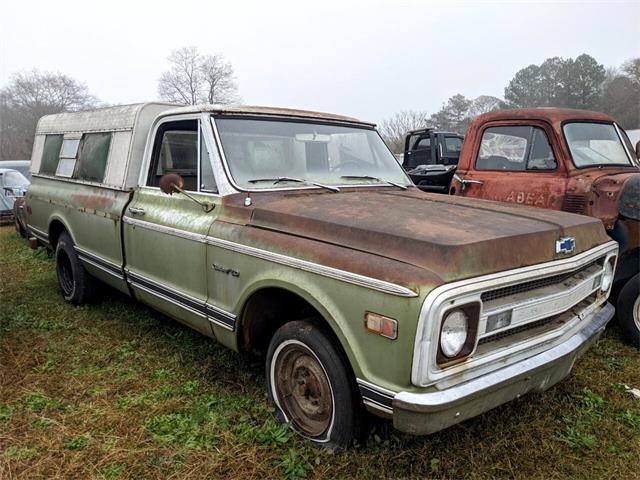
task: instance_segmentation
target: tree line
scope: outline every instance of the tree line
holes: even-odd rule
[[[495,110],[509,108],[546,107],[572,108],[601,111],[612,116],[626,129],[640,128],[640,57],[628,60],[619,67],[606,69],[591,56],[584,54],[574,58],[550,57],[539,65],[531,65],[518,71],[504,89],[504,99],[484,95],[470,100],[460,93],[449,98],[438,111],[432,114],[419,110],[401,111],[382,121],[379,127],[383,137],[394,153],[402,153],[404,145],[404,136],[408,131],[428,127],[456,132],[464,134],[471,119],[478,115]]]
[[[442,130],[465,132],[472,117],[498,109],[507,108],[551,106],[597,110],[610,114],[626,129],[640,128],[640,57],[631,59],[617,68],[606,69],[591,56],[584,54],[574,58],[551,57],[538,65],[531,65],[518,71],[504,89],[504,98],[485,95],[470,100],[460,93],[450,97],[437,112],[430,114],[420,110],[402,111],[382,121],[379,130],[394,153],[402,153],[404,136],[408,131],[429,126]],[[0,89],[0,159],[29,159],[37,122],[42,115],[91,109],[107,105],[90,92],[85,84],[61,73],[42,72],[35,70],[14,74],[7,85]],[[202,54],[194,47],[184,47],[171,52],[167,59],[169,68],[160,74],[158,81],[158,97],[163,100],[183,104],[213,103],[224,104],[239,102],[238,86],[232,64],[221,54]]]

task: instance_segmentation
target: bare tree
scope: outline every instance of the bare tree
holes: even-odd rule
[[[497,97],[486,95],[481,95],[473,100],[470,107],[468,111],[468,115],[471,119],[476,116],[503,108],[503,101]]]
[[[200,103],[212,103],[225,104],[239,101],[237,84],[235,79],[232,65],[221,54],[211,55],[200,55],[196,47],[183,47],[172,52],[168,58],[171,67],[160,75],[158,87],[158,93],[161,98],[168,101],[192,105]]]
[[[200,94],[202,87],[201,76],[199,70],[199,55],[196,47],[184,47],[179,49],[172,51],[168,58],[170,65],[170,69],[161,74],[158,87],[158,92],[162,99],[173,102],[187,104],[191,105],[199,103]]]
[[[382,137],[392,152],[396,154],[404,153],[404,140],[405,136],[409,131],[427,127],[429,123],[429,116],[427,112],[423,111],[408,110],[406,111],[401,111],[386,119],[381,122],[378,129]]]
[[[68,76],[59,73],[41,72],[35,69],[28,72],[21,72],[13,75],[8,85],[0,90],[0,159],[26,159],[30,157],[36,126],[38,119],[44,115],[70,111],[76,111],[96,107],[98,103],[97,98],[88,92],[86,85]]]
[[[230,62],[226,61],[223,56],[218,54],[201,57],[200,70],[206,91],[206,98],[207,102],[212,104],[216,103],[221,104],[231,103],[239,101],[237,84],[235,80],[233,68]]]

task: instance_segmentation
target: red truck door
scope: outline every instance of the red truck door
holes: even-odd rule
[[[566,186],[566,171],[554,152],[550,140],[552,133],[543,122],[522,124],[502,122],[492,122],[483,127],[475,138],[467,139],[474,142],[474,152],[468,165],[462,165],[452,183],[451,193],[465,196],[560,210]]]

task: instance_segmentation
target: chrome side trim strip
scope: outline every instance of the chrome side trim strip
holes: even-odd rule
[[[201,317],[206,318],[206,315],[185,305],[170,298],[158,292],[148,288],[134,281],[128,280],[131,285],[152,295],[160,298],[181,308],[188,311]]]
[[[206,243],[206,235],[190,232],[146,221],[125,216],[122,220],[125,223],[149,230],[167,234],[186,239],[202,243]]]
[[[221,239],[211,237],[207,237],[206,242],[210,245],[216,246],[239,253],[270,261],[309,272],[383,292],[405,297],[418,297],[417,293],[405,287],[388,282],[330,267],[249,246]]]
[[[92,253],[78,246],[74,246],[79,258],[83,261],[121,280],[124,280],[124,275],[121,266]]]
[[[205,318],[210,322],[231,331],[235,331],[236,321],[236,316],[232,313],[172,288],[164,284],[152,280],[145,276],[131,271],[127,267],[125,270],[128,282],[133,286],[191,312]]]
[[[417,293],[405,287],[381,280],[299,259],[281,254],[233,242],[204,235],[187,232],[182,230],[124,216],[123,221],[131,225],[208,244],[239,253],[270,261],[309,272],[390,294],[406,297],[418,297]]]
[[[41,230],[31,225],[27,225],[27,228],[32,231],[33,234],[37,237],[43,240],[48,243],[49,237],[48,233]]]
[[[88,258],[81,255],[77,255],[82,261],[95,267],[103,271],[108,274],[112,275],[120,280],[124,280],[124,276],[113,271]]]
[[[364,403],[372,407],[387,413],[392,414],[393,412],[392,402],[396,394],[389,390],[383,388],[361,379],[357,378],[358,386]]]

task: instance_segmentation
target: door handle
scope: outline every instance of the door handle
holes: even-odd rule
[[[134,215],[144,215],[145,213],[144,209],[142,208],[133,207],[129,207],[129,212]]]
[[[482,185],[483,183],[482,181],[476,180],[468,180],[461,177],[457,174],[454,174],[453,178],[461,184],[461,187],[463,191],[466,189],[467,185],[471,184],[475,184]]]

